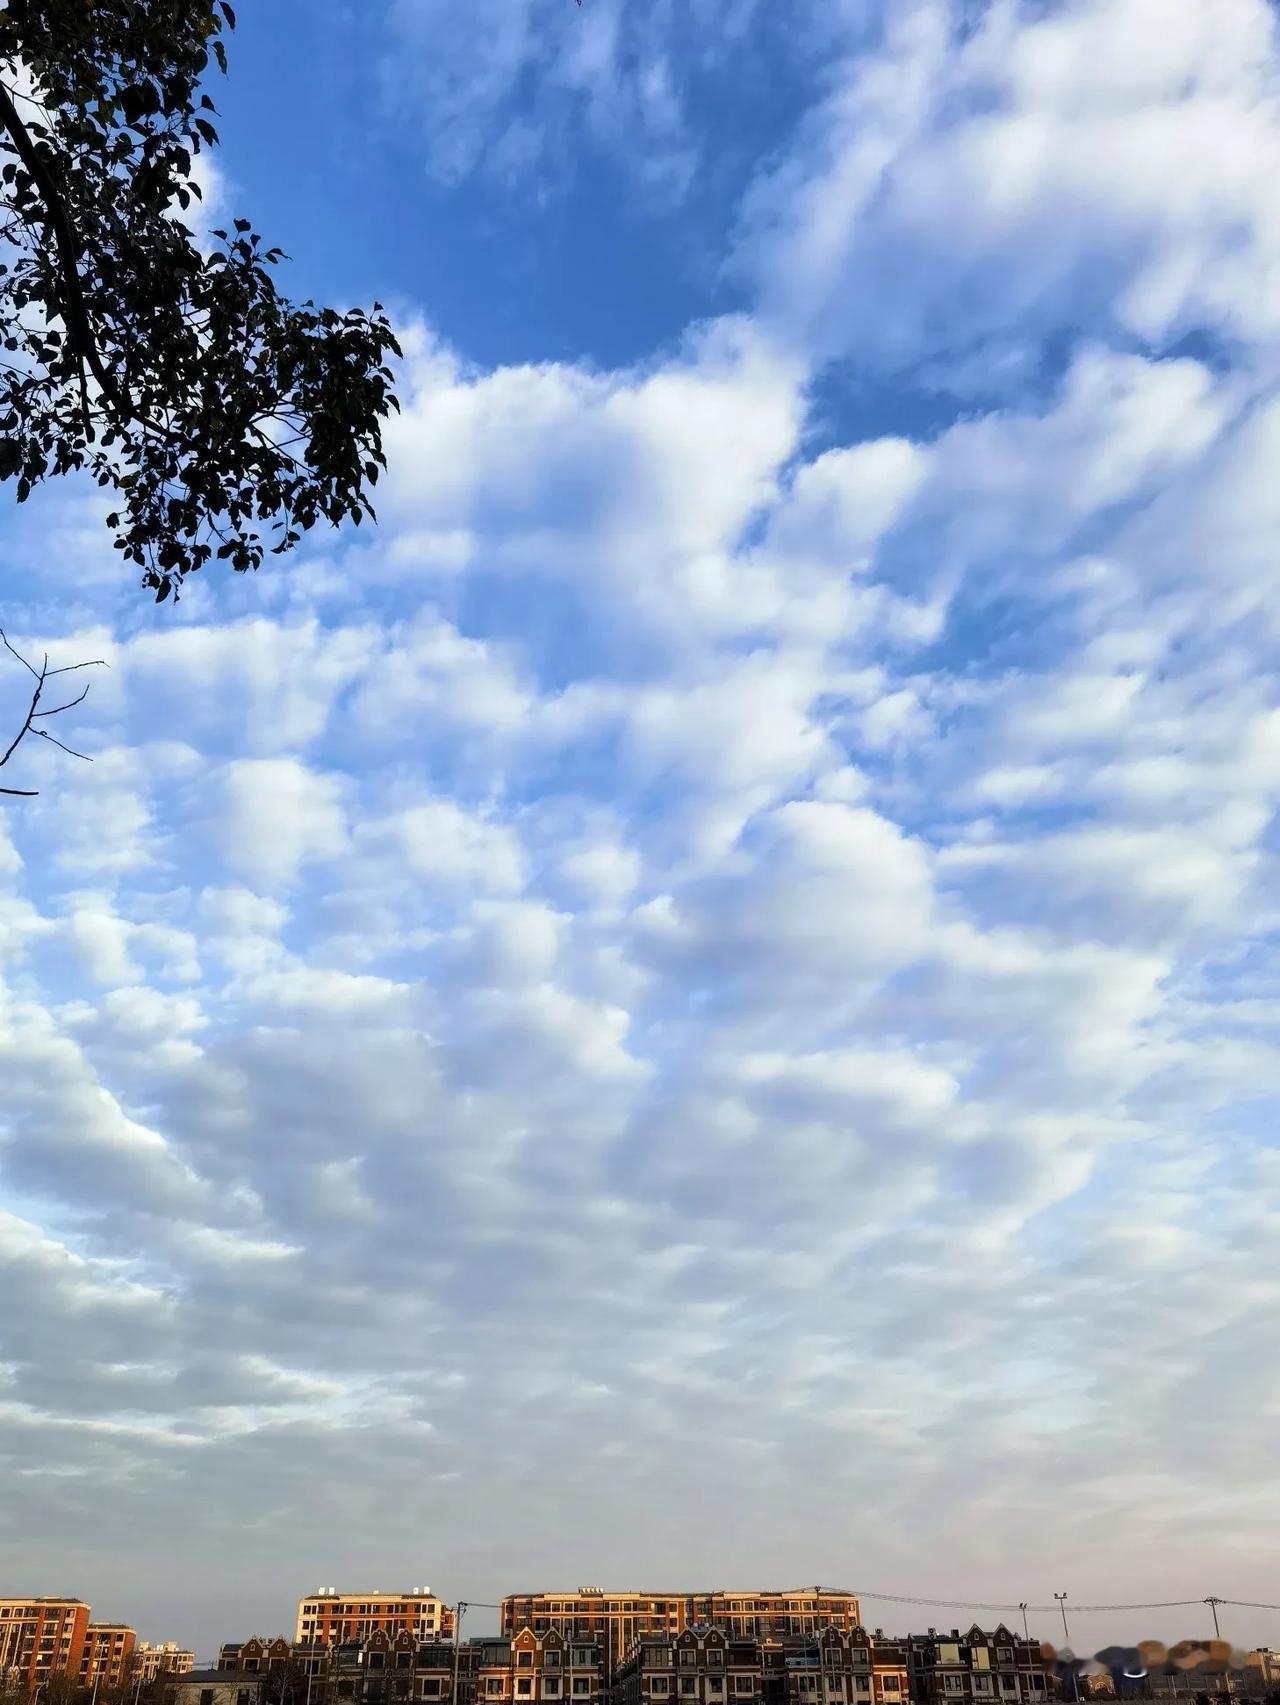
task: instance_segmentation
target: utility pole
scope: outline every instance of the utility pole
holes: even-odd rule
[[[1053,1595],[1058,1603],[1063,1623],[1065,1640],[1069,1643],[1069,1633],[1065,1608],[1065,1604],[1068,1594],[1064,1591]],[[1073,1662],[1072,1670],[1073,1692],[1073,1700],[1079,1703],[1078,1674]]]
[[[1215,1632],[1215,1638],[1220,1638],[1220,1633],[1217,1606],[1221,1601],[1218,1597],[1210,1595],[1204,1600],[1210,1607],[1212,1612]]]
[[[452,1692],[451,1705],[458,1705],[459,1663],[462,1620],[467,1606],[466,1601],[458,1601],[455,1610]]]
[[[1029,1642],[1029,1631],[1027,1621],[1027,1616],[1028,1604],[1025,1600],[1019,1603],[1019,1608],[1021,1612],[1024,1623],[1024,1636]]]

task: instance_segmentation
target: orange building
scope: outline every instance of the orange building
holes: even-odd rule
[[[426,1587],[391,1594],[382,1590],[343,1591],[332,1587],[319,1589],[299,1601],[295,1641],[326,1644],[366,1638],[378,1630],[391,1634],[407,1632],[424,1641],[452,1638],[454,1630],[454,1611]]]
[[[110,1689],[120,1687],[131,1672],[130,1660],[137,1643],[136,1631],[129,1625],[88,1622],[78,1675],[82,1686],[89,1689]]]
[[[576,1593],[545,1591],[507,1595],[501,1603],[501,1629],[509,1637],[528,1625],[537,1634],[553,1628],[571,1636],[593,1635],[602,1644],[610,1677],[635,1639],[646,1633],[678,1634],[688,1628],[716,1627],[728,1635],[766,1640],[819,1632],[828,1626],[848,1631],[860,1626],[860,1607],[855,1594],[818,1587],[701,1592],[607,1591],[602,1588],[579,1588]]]
[[[58,1673],[79,1676],[91,1608],[76,1598],[29,1597],[0,1599],[0,1691],[34,1685]]]

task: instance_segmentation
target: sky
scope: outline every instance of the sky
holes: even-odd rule
[[[287,249],[294,295],[389,305],[405,351],[376,530],[320,535],[252,578],[210,575],[158,608],[119,569],[97,491],[63,482],[0,517],[2,619],[19,645],[109,663],[59,731],[94,762],[29,749],[0,820],[0,1572],[5,1591],[75,1593],[149,1637],[195,1644],[291,1629],[296,1598],[319,1585],[433,1588],[476,1603],[523,1588],[837,1585],[863,1591],[869,1626],[968,1625],[969,1613],[875,1602],[874,1593],[1013,1604],[1274,1600],[1280,1366],[1277,931],[1280,927],[1280,604],[1280,39],[1267,0],[436,0],[281,0],[240,7],[209,198]],[[1211,1633],[1205,1605],[1078,1617],[1072,1644]],[[1280,1612],[1223,1609],[1225,1635],[1280,1645]],[[0,674],[3,727],[25,701],[14,668]]]

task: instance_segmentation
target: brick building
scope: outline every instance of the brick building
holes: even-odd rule
[[[846,1630],[832,1627],[813,1637],[791,1637],[782,1642],[787,1705],[909,1705],[909,1675],[906,1642],[886,1639],[878,1629],[874,1636],[861,1628]]]
[[[302,1598],[298,1605],[295,1639],[298,1643],[317,1642],[324,1644],[362,1640],[379,1631],[389,1633],[408,1632],[421,1641],[453,1638],[455,1611],[425,1587],[398,1593],[379,1591],[341,1591],[335,1588],[322,1588]]]
[[[500,1615],[502,1632],[510,1637],[527,1624],[536,1634],[553,1629],[570,1636],[594,1636],[603,1647],[607,1675],[610,1679],[634,1641],[645,1633],[660,1633],[672,1636],[690,1628],[714,1627],[733,1635],[765,1639],[816,1632],[829,1625],[848,1630],[860,1624],[860,1610],[855,1594],[820,1588],[697,1592],[613,1591],[592,1587],[572,1593],[545,1591],[510,1594],[502,1599]]]
[[[948,1636],[931,1629],[925,1635],[909,1635],[906,1645],[912,1705],[1016,1705],[1042,1705],[1054,1696],[1054,1665],[1045,1659],[1040,1642],[1015,1635],[1002,1624],[988,1634],[975,1625],[966,1634],[953,1628]]]
[[[95,1690],[120,1688],[133,1673],[131,1660],[137,1641],[136,1630],[125,1624],[88,1622],[79,1669],[79,1679],[83,1687]]]
[[[91,1608],[79,1599],[51,1597],[0,1598],[0,1688],[6,1690],[33,1686],[57,1673],[79,1676]]]
[[[283,1635],[273,1637],[255,1636],[240,1642],[225,1642],[220,1648],[216,1669],[220,1672],[229,1672],[249,1675],[266,1674],[287,1668],[292,1660],[293,1648]]]
[[[734,1635],[720,1627],[705,1624],[685,1628],[673,1636],[650,1632],[641,1634],[624,1653],[615,1673],[610,1705],[763,1705],[766,1687],[764,1650],[757,1638]]]

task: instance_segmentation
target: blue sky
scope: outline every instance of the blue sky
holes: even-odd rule
[[[245,212],[291,253],[295,294],[389,304],[406,352],[377,531],[320,538],[252,580],[209,577],[159,610],[120,577],[96,492],[63,485],[4,517],[5,626],[60,659],[107,658],[73,731],[94,765],[29,753],[38,798],[0,817],[0,1562],[16,1587],[77,1592],[151,1636],[196,1642],[288,1626],[295,1597],[320,1582],[419,1583],[478,1601],[520,1584],[792,1582],[1013,1602],[1265,1599],[1277,1511],[1276,827],[1280,732],[1276,637],[1280,58],[1264,0],[1063,0],[1054,4],[480,0],[242,5],[210,206]],[[1193,1608],[1082,1622],[1081,1642],[1206,1631]],[[1267,1615],[1240,1611],[1231,1635],[1277,1642]]]

